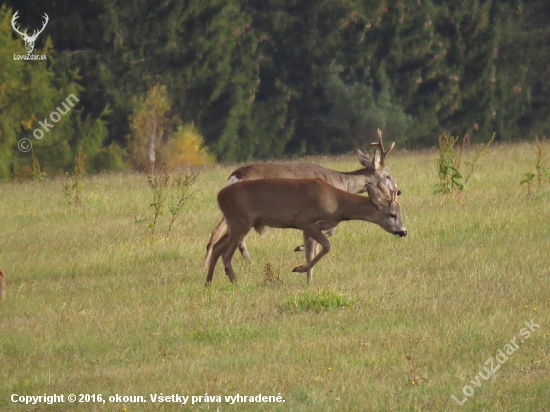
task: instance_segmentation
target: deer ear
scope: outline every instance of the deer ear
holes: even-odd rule
[[[364,167],[368,169],[372,168],[372,160],[369,154],[367,153],[365,153],[358,149],[357,152],[357,156],[358,160]]]
[[[380,192],[376,187],[375,185],[369,182],[367,185],[367,189],[368,195],[372,202],[380,209],[387,205],[387,200],[382,197]]]
[[[380,170],[382,166],[381,167],[381,163],[380,152],[376,151],[372,160],[372,168],[376,171]]]

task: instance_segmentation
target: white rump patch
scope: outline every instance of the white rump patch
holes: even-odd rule
[[[239,181],[240,180],[235,177],[236,176],[231,176],[227,181],[225,187],[226,185],[226,187]]]

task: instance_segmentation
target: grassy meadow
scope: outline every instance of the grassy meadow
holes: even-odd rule
[[[143,175],[127,173],[84,177],[83,207],[71,211],[64,199],[61,179],[0,183],[0,267],[6,271],[7,294],[0,304],[0,410],[67,411],[143,411],[185,408],[181,403],[152,403],[148,394],[190,395],[186,408],[193,410],[386,411],[546,411],[550,402],[550,182],[535,190],[530,200],[519,182],[535,165],[534,144],[491,146],[458,201],[454,195],[433,194],[437,180],[436,151],[392,152],[387,161],[403,193],[400,199],[409,236],[400,240],[375,225],[359,221],[342,223],[331,240],[332,250],[315,268],[311,286],[306,286],[305,275],[290,272],[305,260],[303,254],[291,251],[303,241],[299,231],[268,229],[262,238],[253,231],[246,240],[254,263],[246,264],[237,252],[232,262],[239,281],[238,288],[229,284],[220,262],[211,288],[204,288],[206,270],[202,268],[206,242],[220,215],[214,198],[235,166],[212,166],[202,171],[169,239],[165,237],[167,218],[161,218],[155,239],[148,238],[152,193]],[[516,338],[516,351],[486,380],[478,378],[487,360]],[[65,403],[26,405],[10,401],[12,395],[65,394]],[[343,157],[302,159],[339,170],[354,170],[360,166],[352,155]],[[227,404],[224,397],[237,395],[281,395],[285,402]],[[106,402],[69,403],[67,394],[101,394]],[[108,397],[142,395],[148,403],[109,402]],[[522,343],[520,332],[532,318],[540,326]],[[221,402],[196,402],[191,406],[191,396],[221,396]]]

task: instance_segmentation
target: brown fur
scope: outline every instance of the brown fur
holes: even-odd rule
[[[225,219],[228,229],[214,245],[205,285],[211,284],[216,262],[222,256],[227,276],[234,283],[235,277],[231,264],[233,254],[251,228],[261,231],[265,226],[277,228],[293,228],[303,231],[307,265],[298,266],[294,271],[307,273],[307,281],[310,282],[313,267],[330,249],[330,243],[322,231],[334,228],[342,221],[353,220],[363,220],[377,224],[390,233],[405,237],[407,233],[401,221],[399,204],[396,200],[396,189],[391,190],[382,184],[377,187],[371,183],[367,184],[368,197],[352,194],[336,188],[320,179],[263,179],[237,182],[221,190],[218,195],[218,203]],[[314,256],[315,241],[323,247],[319,254]]]
[[[6,278],[5,273],[1,268],[0,271],[0,300],[4,298],[6,293]]]
[[[366,191],[366,186],[368,182],[377,184],[383,182],[391,189],[395,189],[400,192],[385,163],[381,163],[378,151],[373,158],[368,154],[358,150],[357,155],[358,161],[365,167],[351,172],[339,172],[319,165],[306,163],[274,162],[248,164],[237,168],[228,178],[234,178],[240,181],[247,181],[271,178],[310,179],[318,178],[339,189],[352,193],[362,193]],[[206,248],[207,249],[204,267],[208,267],[211,258],[213,245],[226,233],[227,227],[223,217],[212,233]],[[245,243],[243,241],[238,247],[246,261],[250,261],[250,257]],[[329,231],[328,236],[332,235],[334,231]],[[295,250],[303,250],[299,247]]]

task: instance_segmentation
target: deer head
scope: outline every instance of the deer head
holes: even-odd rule
[[[376,186],[370,182],[367,186],[367,190],[370,200],[373,202],[377,209],[377,218],[375,219],[376,223],[388,232],[393,234],[398,237],[403,237],[407,236],[407,231],[404,226],[401,219],[401,212],[400,205],[397,200],[398,190],[393,188],[390,188],[380,181]]]
[[[19,26],[16,27],[16,21],[18,18],[18,10],[13,16],[11,23],[13,28],[22,38],[25,43],[25,47],[29,55],[34,51],[35,42],[39,34],[43,31],[47,24],[49,20],[48,14],[44,13],[44,20],[42,28],[39,30],[34,30],[31,36],[27,35],[26,29],[24,33],[19,30]]]

